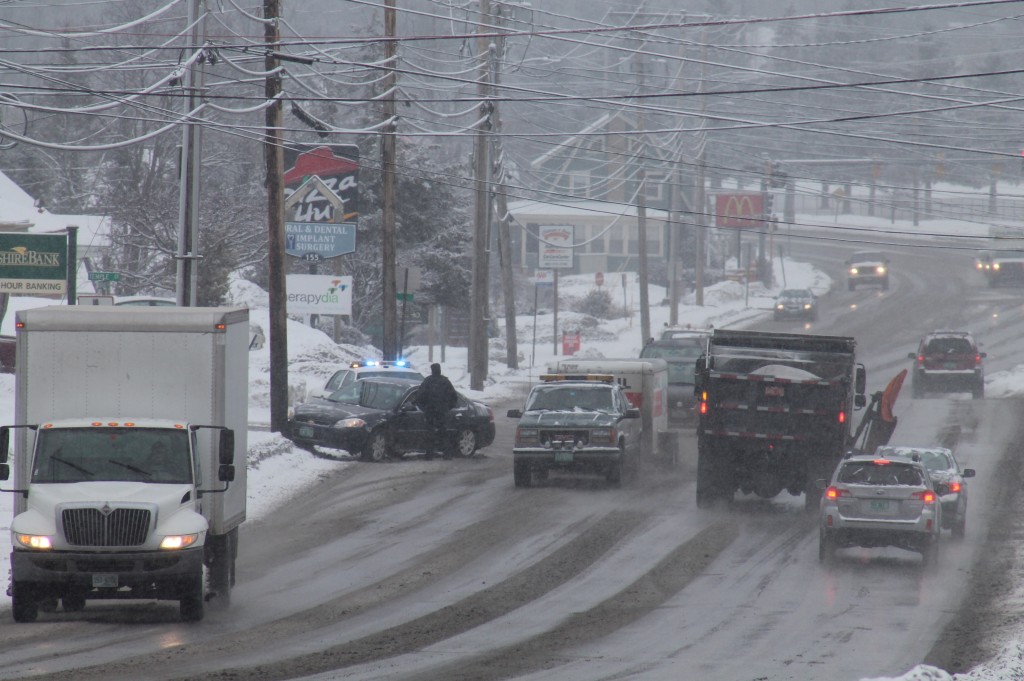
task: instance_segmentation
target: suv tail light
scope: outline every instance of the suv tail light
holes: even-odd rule
[[[849,490],[834,486],[830,486],[825,490],[824,495],[827,500],[835,500],[841,497],[848,497],[852,496]]]
[[[976,354],[975,357],[975,364],[980,366],[982,362],[982,358],[980,354]]]
[[[912,493],[912,498],[917,499],[923,501],[926,505],[934,503],[936,499],[935,493],[931,490],[924,490]]]

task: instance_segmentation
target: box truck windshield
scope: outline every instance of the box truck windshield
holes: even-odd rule
[[[43,426],[38,430],[35,459],[32,472],[32,483],[67,483],[113,481],[125,481],[191,484],[193,477],[188,429],[116,427],[50,428]]]

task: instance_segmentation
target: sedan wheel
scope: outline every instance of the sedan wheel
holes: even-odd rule
[[[456,436],[453,449],[455,455],[467,458],[473,456],[477,447],[477,440],[475,432],[467,428],[459,430]]]
[[[386,434],[379,430],[371,433],[368,440],[364,446],[361,457],[364,461],[381,462],[387,459],[388,455],[388,446]]]

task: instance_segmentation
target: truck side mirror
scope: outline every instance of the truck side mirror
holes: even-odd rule
[[[10,439],[10,429],[5,426],[0,428],[0,463],[6,464],[8,460]],[[8,478],[4,477],[5,481]]]
[[[228,464],[221,464],[218,469],[218,479],[223,482],[233,482],[235,478],[235,469],[234,465]]]
[[[863,364],[859,364],[856,369],[855,386],[855,393],[859,395],[863,395],[866,388],[866,370]]]
[[[8,463],[0,464],[0,481],[7,481],[10,476],[10,467]]]
[[[233,464],[235,443],[234,432],[230,429],[220,430],[219,445],[219,461],[221,466]]]

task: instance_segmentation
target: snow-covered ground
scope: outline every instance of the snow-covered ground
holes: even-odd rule
[[[445,348],[442,362],[440,347],[410,347],[407,359],[421,368],[433,361],[441,361],[444,371],[464,394],[488,402],[497,402],[516,398],[555,356],[552,314],[522,316],[517,319],[520,368],[512,371],[505,366],[503,348],[492,348],[487,384],[482,391],[471,391],[465,348]],[[339,467],[354,465],[346,456],[335,460],[299,450],[281,436],[256,427],[248,433],[248,518],[258,519]],[[568,310],[571,299],[585,296],[595,285],[593,275],[568,276],[560,278],[560,328],[582,328],[581,357],[637,357],[643,345],[638,308],[639,288],[635,274],[629,274],[625,288],[616,285],[612,295],[616,304],[628,307],[629,314],[617,319],[603,320],[598,328],[585,327],[582,316]],[[744,325],[771,314],[772,301],[780,286],[767,289],[759,284],[744,285],[734,282],[722,282],[706,289],[703,307],[694,306],[691,293],[678,310],[681,324],[700,328]],[[293,320],[288,323],[289,381],[292,394],[301,397],[307,389],[321,386],[340,363],[375,355],[374,348],[337,345],[327,335]],[[1000,657],[965,674],[953,675],[923,664],[890,681],[985,681],[1024,678],[1024,632],[1019,640],[1007,641]],[[250,353],[250,423],[269,423],[269,344]],[[787,288],[809,288],[823,294],[833,284],[828,276],[806,263],[788,260],[775,262],[775,273],[785,271]],[[240,281],[232,289],[232,303],[250,307],[251,321],[268,330],[267,294],[256,287]],[[955,221],[931,221],[916,228],[909,223],[897,223],[895,229],[904,232],[987,234],[987,226]],[[1024,392],[1024,365],[1010,371],[993,374],[987,378],[987,395],[995,397]],[[659,303],[666,297],[663,287],[649,287],[651,329],[654,336],[669,321],[669,308]],[[14,376],[0,374],[0,416],[6,424],[14,421]],[[8,574],[10,508],[0,507],[0,574]],[[13,298],[0,333],[13,334],[15,310],[52,303],[37,299]],[[850,216],[838,216],[846,225],[868,225],[866,221]],[[8,598],[0,591],[0,605]]]

